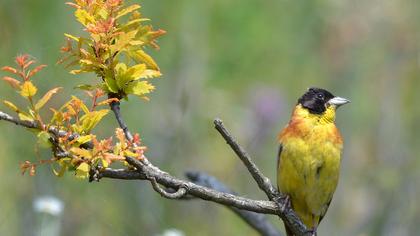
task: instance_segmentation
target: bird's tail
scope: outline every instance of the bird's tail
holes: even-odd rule
[[[294,235],[289,227],[284,223],[284,225],[286,232],[287,236],[294,236]]]

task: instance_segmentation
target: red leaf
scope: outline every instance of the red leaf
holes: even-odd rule
[[[1,68],[1,70],[15,74],[19,75],[18,72],[18,70],[12,67],[8,66],[5,66]]]
[[[11,77],[6,77],[8,76],[2,78],[2,79],[9,84],[15,89],[19,89],[20,87],[21,82]]]
[[[31,71],[29,72],[28,77],[29,78],[33,76],[41,70],[47,66],[48,65],[40,65],[38,66]]]
[[[21,55],[20,55],[16,57],[15,61],[19,66],[24,67],[24,64],[25,66],[27,60],[29,57],[29,55],[25,54]]]
[[[28,68],[31,64],[35,63],[35,60],[32,60],[28,62],[23,66],[24,69]]]

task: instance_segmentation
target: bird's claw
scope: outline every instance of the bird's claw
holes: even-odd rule
[[[284,203],[281,208],[282,213],[283,212],[287,209],[290,209],[291,208],[291,204],[290,197],[289,195],[284,195],[282,198],[282,199],[284,202]]]

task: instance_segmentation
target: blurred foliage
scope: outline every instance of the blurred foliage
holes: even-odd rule
[[[320,235],[415,235],[419,229],[420,207],[418,201],[420,190],[417,181],[420,176],[420,127],[418,122],[420,118],[420,81],[418,37],[420,26],[418,2],[397,0],[343,1],[328,0],[304,1],[283,0],[279,1],[231,0],[198,1],[186,0],[144,0],[140,2],[145,17],[153,19],[154,25],[168,31],[167,35],[159,40],[160,52],[148,51],[159,65],[164,79],[154,81],[160,89],[151,94],[151,101],[145,103],[133,99],[121,106],[131,130],[142,133],[143,141],[150,149],[148,156],[154,163],[178,176],[188,169],[203,170],[217,177],[242,194],[254,198],[264,198],[245,169],[213,129],[211,122],[214,117],[222,118],[226,125],[250,153],[264,172],[274,180],[277,144],[277,133],[286,123],[297,98],[309,86],[325,87],[337,95],[349,98],[353,102],[338,112],[337,122],[345,141],[340,183],[329,211],[319,229]],[[202,201],[173,201],[162,199],[146,182],[103,180],[99,183],[80,182],[68,175],[62,179],[54,178],[48,165],[39,169],[35,177],[21,176],[18,164],[34,155],[35,139],[24,130],[0,121],[0,147],[2,151],[0,163],[2,197],[0,203],[0,235],[33,235],[40,231],[39,219],[44,216],[31,209],[35,198],[45,195],[54,195],[65,204],[60,217],[60,235],[158,235],[170,228],[176,228],[188,235],[256,235],[237,216],[220,206]],[[0,65],[10,64],[10,58],[20,53],[29,52],[39,61],[52,65],[58,60],[64,32],[82,33],[64,1],[2,0],[0,4],[1,28]],[[49,66],[38,79],[48,81],[39,85],[42,90],[53,87],[72,87],[88,81],[89,75],[78,78],[68,74],[61,66]],[[106,137],[112,135],[116,122],[110,115],[98,128],[98,136]],[[14,92],[2,86],[0,92],[3,98],[13,96]],[[44,158],[49,152],[37,151],[34,158]],[[50,103],[61,104],[65,101],[57,98]],[[273,222],[282,227],[278,219],[272,217]],[[78,95],[82,93],[76,90],[67,92]]]

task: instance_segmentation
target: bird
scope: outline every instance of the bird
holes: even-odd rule
[[[337,108],[350,102],[348,99],[336,96],[324,89],[312,87],[307,90],[299,99],[292,113],[290,121],[286,126],[279,134],[278,139],[280,144],[277,159],[277,186],[280,192],[286,197],[286,201],[312,233],[312,235],[317,235],[317,228],[327,211],[332,199],[338,183],[339,177],[343,141],[340,133],[335,124],[336,112]],[[293,236],[291,229],[285,224],[286,232],[288,236]]]

